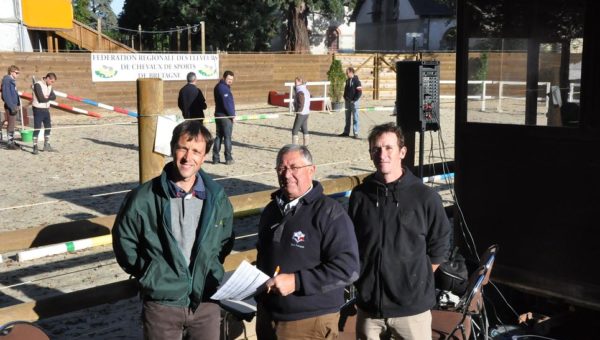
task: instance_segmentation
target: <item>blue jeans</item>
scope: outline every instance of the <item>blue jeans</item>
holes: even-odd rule
[[[359,135],[359,105],[360,101],[350,102],[352,101],[345,101],[345,125],[343,133],[345,134],[349,134],[350,130],[351,121],[354,121],[352,126],[354,135],[356,136]]]
[[[218,161],[220,158],[219,154],[221,147],[221,143],[224,142],[225,150],[225,160],[232,160],[232,135],[233,121],[228,118],[216,118],[216,136],[214,141],[213,152],[213,161]]]

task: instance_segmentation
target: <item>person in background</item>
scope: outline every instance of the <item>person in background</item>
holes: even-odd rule
[[[56,96],[51,86],[56,82],[57,78],[56,73],[48,73],[42,80],[35,82],[33,86],[33,101],[32,101],[34,121],[33,142],[33,154],[38,154],[38,136],[43,124],[44,130],[44,146],[43,151],[47,151],[50,152],[55,151],[50,144],[50,136],[52,124],[51,121],[51,117],[49,109],[51,100],[55,100]]]
[[[187,75],[187,84],[180,89],[178,97],[178,106],[182,113],[184,119],[196,119],[202,123],[205,116],[204,111],[207,107],[205,98],[201,90],[196,85],[197,78],[195,72],[189,72]]]
[[[217,164],[220,163],[220,153],[221,145],[224,144],[225,150],[224,152],[226,164],[230,165],[234,164],[234,160],[232,156],[232,134],[233,126],[236,114],[234,100],[231,90],[231,86],[234,80],[234,72],[227,70],[224,73],[222,78],[214,89],[216,128],[216,137],[214,143],[212,158],[213,158],[213,164]]]
[[[195,120],[188,120],[181,123],[174,129],[170,145],[174,161],[167,164],[159,176],[138,186],[127,195],[116,218],[112,231],[113,247],[117,261],[124,271],[134,276],[138,282],[143,303],[142,318],[145,339],[220,339],[220,306],[209,298],[215,293],[224,273],[223,262],[233,247],[234,237],[232,224],[233,218],[233,208],[222,187],[200,168],[212,144],[212,136],[205,126]]]
[[[276,160],[276,168],[280,189],[272,194],[272,200],[263,211],[260,219],[257,249],[257,268],[268,274],[275,273],[266,283],[267,291],[258,296],[256,329],[258,340],[291,339],[336,339],[338,335],[339,308],[344,304],[344,289],[357,279],[359,270],[357,242],[353,230],[353,226],[344,208],[338,202],[324,194],[322,185],[313,179],[316,170],[311,154],[306,146],[290,144],[280,148]]]
[[[10,65],[8,69],[7,75],[4,76],[1,83],[2,99],[4,103],[4,109],[5,115],[4,119],[0,120],[1,124],[6,120],[8,124],[7,129],[7,139],[8,137],[7,149],[12,150],[17,150],[19,148],[14,141],[14,133],[16,122],[16,117],[20,109],[20,100],[16,86],[16,80],[20,73],[20,69],[15,65]],[[2,140],[2,130],[0,126],[0,140]]]
[[[294,109],[296,115],[292,130],[292,144],[299,144],[298,132],[301,130],[303,134],[303,145],[307,146],[309,143],[308,120],[310,108],[310,94],[306,86],[302,77],[295,77],[295,84]]]
[[[345,111],[345,124],[344,131],[338,136],[349,136],[351,124],[354,135],[354,138],[359,139],[359,114],[360,98],[362,94],[362,88],[361,83],[357,75],[355,75],[355,69],[349,66],[346,71],[347,78],[344,89]]]
[[[436,304],[433,272],[445,261],[449,251],[451,229],[440,196],[401,164],[407,152],[402,131],[393,122],[373,127],[368,137],[370,157],[376,169],[375,173],[366,177],[363,182],[353,189],[350,199],[348,212],[354,224],[359,247],[361,269],[360,278],[355,282],[358,310],[356,328],[357,340],[379,340],[381,335],[391,332],[393,339],[420,340],[432,338],[430,309]]]

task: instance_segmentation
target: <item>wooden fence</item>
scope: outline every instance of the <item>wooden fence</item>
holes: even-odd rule
[[[0,68],[5,69],[13,63],[21,68],[21,76],[17,82],[19,90],[30,91],[31,76],[35,75],[39,79],[48,72],[54,72],[59,76],[55,88],[63,92],[113,105],[136,109],[136,82],[107,82],[95,83],[91,82],[91,62],[89,53],[0,53]],[[236,103],[250,104],[267,103],[268,91],[286,91],[285,82],[289,82],[299,75],[308,81],[319,81],[328,79],[326,75],[333,55],[261,54],[220,54],[220,71],[231,70],[235,73],[235,81],[232,87]],[[395,62],[401,60],[415,60],[415,54],[388,54],[370,53],[368,54],[338,54],[334,56],[342,61],[344,68],[351,66],[355,68],[362,82],[365,98],[375,100],[394,100],[396,84]],[[524,81],[526,76],[526,55],[522,53],[488,53],[487,58],[487,73],[483,73],[488,80]],[[455,53],[423,53],[422,60],[440,60],[441,80],[455,80]],[[558,67],[560,60],[559,54],[545,54],[540,57],[540,81],[558,82]],[[179,89],[184,85],[185,81],[164,81],[164,98],[165,108],[175,109]],[[210,113],[213,102],[212,92],[217,80],[198,81],[198,87],[204,92],[208,102]],[[470,58],[471,79],[477,79],[481,54],[473,53]],[[453,95],[455,86],[451,83],[442,85],[441,89],[442,95]],[[490,88],[491,93],[497,90]]]

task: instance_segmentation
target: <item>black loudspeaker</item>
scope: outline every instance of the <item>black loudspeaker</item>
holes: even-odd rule
[[[396,66],[397,79],[396,98],[397,123],[405,131],[425,131],[432,130],[437,131],[439,127],[439,61],[397,61]]]

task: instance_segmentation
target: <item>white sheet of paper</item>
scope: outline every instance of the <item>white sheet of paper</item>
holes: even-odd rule
[[[154,152],[162,154],[166,156],[171,156],[170,143],[172,136],[173,130],[178,124],[176,115],[166,115],[164,116],[158,116],[156,130],[155,142],[154,147]]]
[[[270,277],[245,260],[243,260],[231,276],[210,298],[214,300],[223,300],[227,299],[232,300],[243,300],[257,292]]]

